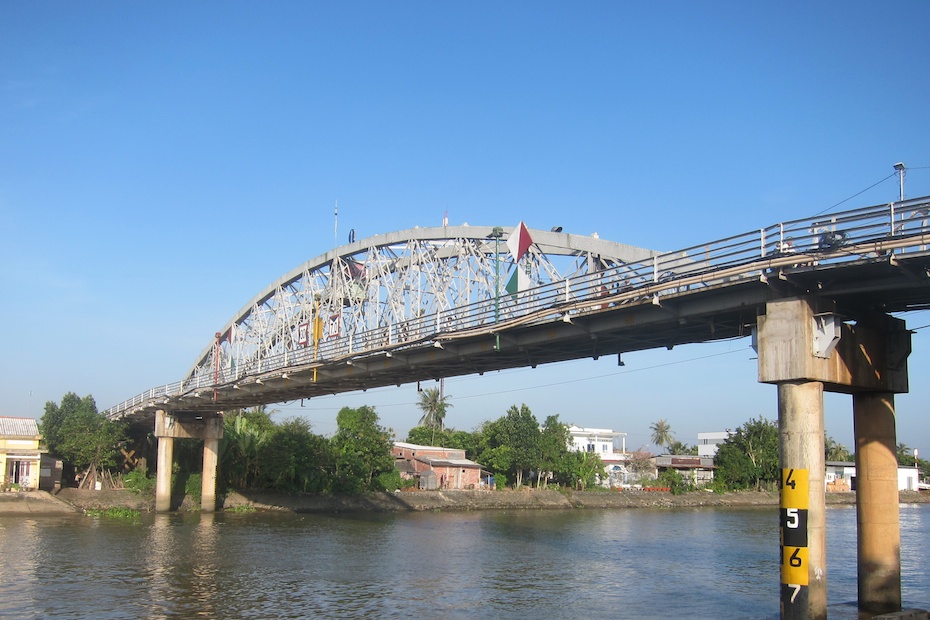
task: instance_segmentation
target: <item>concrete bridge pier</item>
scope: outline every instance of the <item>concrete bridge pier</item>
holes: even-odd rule
[[[169,413],[158,409],[155,416],[155,433],[158,443],[158,450],[156,476],[156,495],[155,506],[156,512],[166,512],[171,510],[171,474],[173,462],[173,443],[176,438],[204,439],[201,510],[205,512],[215,512],[216,498],[216,485],[219,441],[223,436],[223,417],[221,413],[209,416],[205,415],[187,415],[179,413]]]
[[[900,537],[898,481],[897,477],[896,434],[894,411],[894,395],[890,393],[864,393],[853,395],[853,409],[856,447],[857,495],[857,519],[858,597],[860,609],[878,614],[901,610]]]
[[[897,472],[893,394],[907,392],[907,357],[910,352],[910,336],[901,320],[885,315],[871,316],[852,323],[837,315],[832,304],[822,299],[799,298],[769,303],[758,321],[759,381],[778,385],[781,481],[781,618],[816,619],[827,618],[827,590],[825,517],[823,391],[853,394],[857,471],[857,498],[859,609],[886,612],[901,610]]]

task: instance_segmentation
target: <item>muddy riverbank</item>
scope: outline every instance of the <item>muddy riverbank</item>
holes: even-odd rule
[[[355,496],[307,495],[289,495],[261,492],[234,492],[221,499],[220,510],[248,506],[261,510],[279,510],[305,513],[447,511],[526,509],[618,509],[718,506],[776,506],[779,502],[778,492],[745,492],[720,494],[707,492],[695,492],[676,495],[666,492],[626,491],[594,491],[565,493],[552,490],[526,490],[517,491],[411,491],[392,493],[373,493]],[[147,512],[154,510],[154,498],[135,494],[129,491],[85,491],[71,488],[62,490],[53,498],[79,510],[94,508],[125,507]],[[930,493],[902,492],[900,498],[901,503],[930,503]],[[831,493],[826,496],[827,504],[855,504],[855,493]],[[199,510],[199,502],[188,496],[179,506],[178,510]]]

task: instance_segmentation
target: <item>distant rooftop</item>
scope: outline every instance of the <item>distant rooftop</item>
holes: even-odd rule
[[[32,418],[6,417],[0,417],[0,436],[11,437],[25,437],[34,438],[40,435],[38,428],[37,421]]]

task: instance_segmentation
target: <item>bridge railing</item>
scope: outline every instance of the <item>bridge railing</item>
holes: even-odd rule
[[[782,222],[772,226],[599,271],[515,292],[501,292],[495,297],[462,306],[443,309],[399,323],[325,338],[315,345],[258,359],[251,366],[225,367],[140,394],[106,411],[110,417],[119,417],[124,413],[166,398],[175,397],[296,366],[338,362],[380,350],[393,351],[479,330],[493,332],[496,323],[541,323],[576,313],[595,311],[613,305],[634,303],[721,283],[761,277],[772,259],[792,257],[798,261],[785,264],[795,267],[843,262],[864,257],[874,257],[878,252],[900,254],[927,250],[926,236],[910,239],[930,232],[930,199],[919,199]]]

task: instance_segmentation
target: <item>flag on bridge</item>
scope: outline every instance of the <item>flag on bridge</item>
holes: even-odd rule
[[[515,261],[519,261],[523,256],[533,242],[523,221],[521,221],[508,238],[507,246]]]
[[[523,269],[518,267],[515,271],[506,285],[505,289],[511,296],[515,296],[518,292],[526,290],[530,287],[530,279]]]

